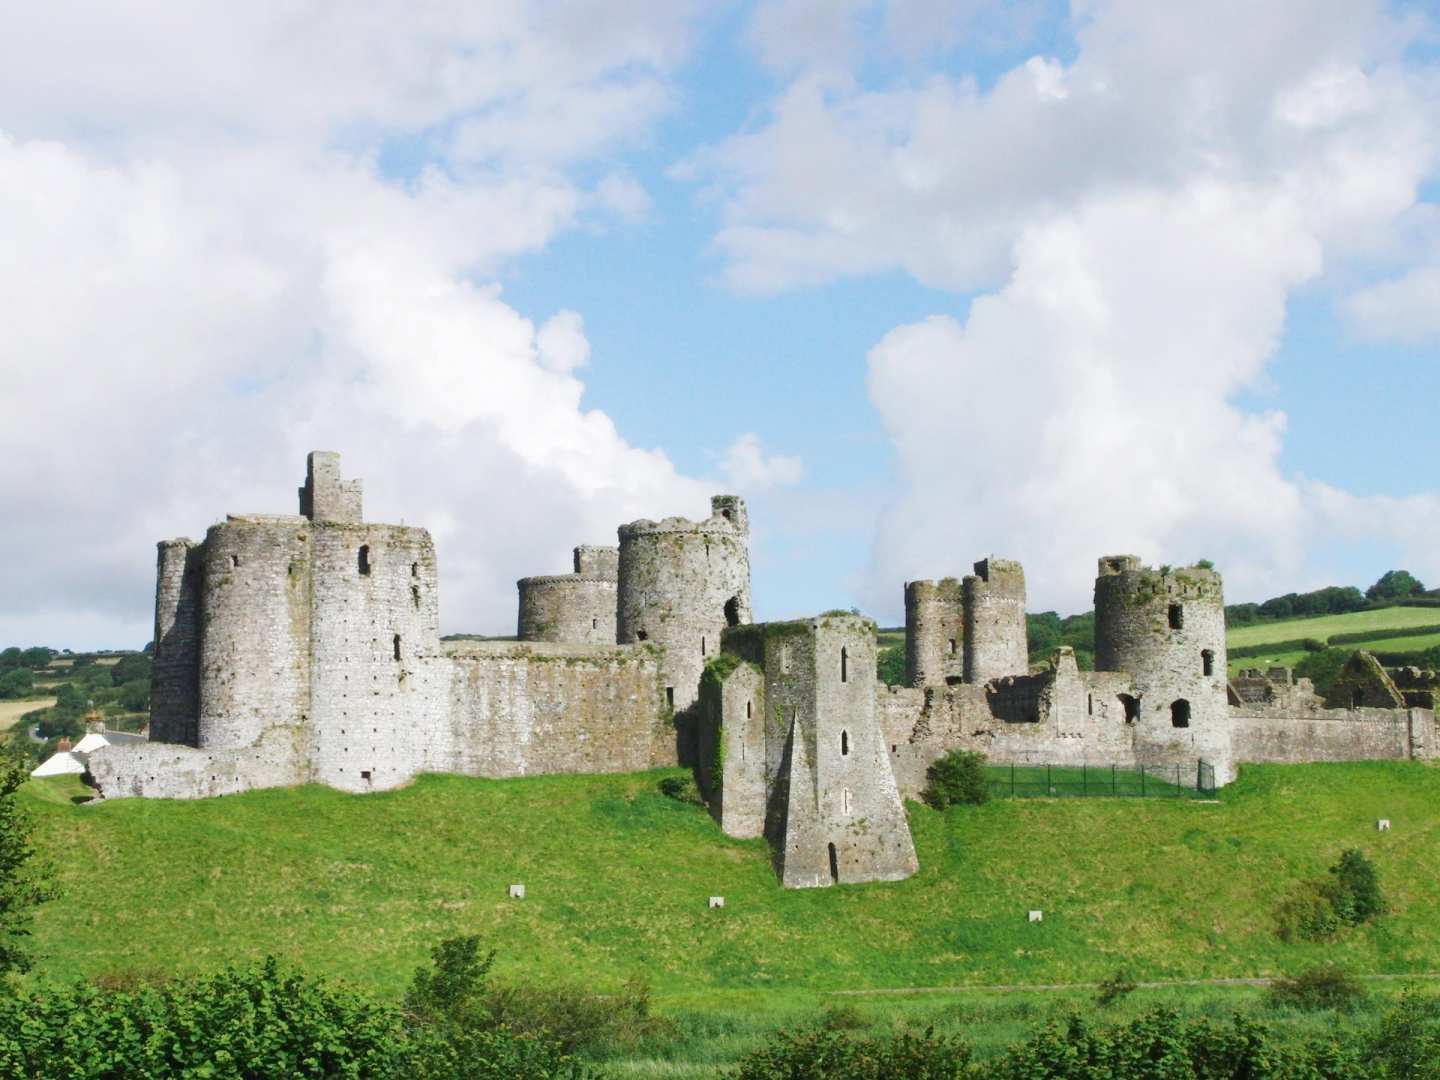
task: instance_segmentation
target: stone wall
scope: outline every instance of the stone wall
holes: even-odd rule
[[[507,777],[533,774],[627,772],[677,764],[676,732],[660,705],[659,650],[648,646],[596,646],[490,642],[447,642],[453,671],[443,738],[454,752],[444,771],[487,777]]]
[[[363,482],[357,479],[347,481],[341,480],[340,455],[334,452],[314,451],[307,456],[307,481],[299,490],[300,515],[313,521],[346,524],[360,524],[363,520],[362,497]]]
[[[973,564],[975,573],[963,579],[963,675],[966,682],[981,683],[999,677],[1026,673],[1028,669],[1027,630],[1025,616],[1025,581],[1022,566],[1013,560],[990,558]]]
[[[152,668],[150,737],[156,741],[198,745],[200,650],[203,561],[203,548],[187,538],[158,543],[153,663]]]
[[[676,713],[685,711],[697,700],[699,683],[706,659],[719,653],[721,635],[725,628],[751,622],[748,522],[743,501],[731,495],[712,498],[712,517],[700,523],[673,517],[660,521],[640,520],[620,527],[616,639],[621,644],[648,642],[664,647],[661,673],[669,702]]]
[[[1236,711],[1233,720],[1234,760],[1244,763],[1292,763],[1424,759],[1432,757],[1435,746],[1435,714],[1428,709],[1359,708],[1352,710],[1331,710],[1287,716],[1269,712]]]
[[[431,662],[440,655],[437,563],[429,532],[419,528],[374,524],[324,524],[312,525],[311,721],[315,732],[314,780],[345,790],[362,791],[395,787],[406,782],[421,768],[428,736],[443,720],[444,685],[438,685]]]
[[[905,607],[907,682],[910,687],[944,684],[948,680],[960,680],[963,676],[963,656],[961,645],[964,635],[963,587],[957,578],[949,577],[936,581],[914,581],[906,583],[904,591]]]

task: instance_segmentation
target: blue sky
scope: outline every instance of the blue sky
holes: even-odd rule
[[[445,629],[502,632],[514,624],[514,579],[562,569],[574,542],[605,542],[621,520],[702,512],[709,492],[736,489],[752,503],[755,611],[763,619],[851,605],[895,623],[904,579],[962,573],[987,553],[1025,561],[1032,609],[1084,610],[1097,556],[1126,549],[1157,563],[1214,558],[1235,601],[1331,583],[1366,584],[1396,565],[1440,582],[1433,406],[1440,380],[1440,56],[1434,7],[1348,0],[1192,5],[1120,0],[1003,4],[977,0],[758,0],[748,3],[437,3],[362,4],[345,17],[299,3],[280,32],[271,13],[200,4],[182,21],[159,10],[94,16],[77,2],[24,15],[0,50],[0,270],[12,307],[0,358],[22,409],[6,431],[0,491],[18,514],[0,544],[0,638],[69,646],[139,646],[148,636],[154,540],[202,530],[234,509],[289,511],[306,448],[335,448],[366,482],[370,516],[428,525],[440,544]]]

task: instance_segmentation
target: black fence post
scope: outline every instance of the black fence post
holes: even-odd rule
[[[1010,770],[1010,793],[1013,798],[1015,795],[1015,765],[1013,761]]]

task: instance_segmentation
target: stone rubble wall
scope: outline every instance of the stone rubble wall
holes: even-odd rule
[[[990,558],[974,564],[974,574],[965,577],[962,582],[964,626],[963,633],[963,677],[966,682],[983,683],[995,678],[1026,673],[1028,669],[1027,627],[1025,617],[1025,581],[1022,566],[1013,560]]]
[[[964,660],[962,645],[964,634],[963,587],[958,579],[950,577],[935,581],[914,581],[906,583],[904,593],[906,621],[906,682],[912,687],[943,684],[948,680],[962,679]]]

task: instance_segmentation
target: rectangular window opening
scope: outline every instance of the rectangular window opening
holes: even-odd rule
[[[1170,628],[1176,630],[1183,628],[1183,605],[1178,603],[1171,603],[1168,609],[1168,620]]]

